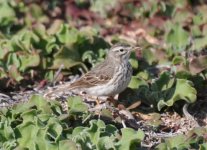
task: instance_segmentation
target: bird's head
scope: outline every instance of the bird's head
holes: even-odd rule
[[[137,47],[133,47],[127,44],[115,44],[114,47],[113,45],[109,51],[108,56],[112,59],[114,59],[120,62],[128,62],[130,55],[133,50],[139,48]]]

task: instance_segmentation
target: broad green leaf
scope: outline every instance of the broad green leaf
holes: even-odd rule
[[[33,49],[33,45],[31,44],[34,44],[38,42],[40,41],[38,40],[40,40],[38,36],[31,31],[27,30],[24,30],[20,32],[19,33],[12,37],[11,42],[12,45],[14,49],[18,51],[19,50],[25,51],[29,51],[29,52]]]
[[[155,149],[156,150],[167,150],[167,144],[165,143],[161,143],[157,145]]]
[[[111,137],[112,136],[116,136],[117,135],[119,131],[114,125],[108,124],[107,124],[104,130],[105,131],[100,134],[103,136],[107,136]]]
[[[85,149],[88,150],[92,149],[93,145],[94,145],[91,140],[90,137],[89,133],[87,133],[88,128],[87,127],[83,127],[79,126],[80,127],[77,127],[73,130],[72,135],[72,141],[73,141],[82,147],[81,148],[81,149]]]
[[[177,79],[174,83],[175,85],[169,89],[168,88],[165,92],[165,98],[164,100],[160,100],[157,105],[158,109],[159,110],[160,110],[165,106],[173,106],[174,103],[179,100],[184,100],[189,103],[192,103],[196,101],[197,96],[197,92],[195,88],[193,86],[191,81],[183,79]]]
[[[207,13],[207,11],[206,6],[202,6],[204,7],[199,7],[198,12],[194,15],[192,20],[195,25],[200,25],[205,24],[205,23],[207,20],[207,18],[205,14]]]
[[[133,69],[137,69],[138,67],[138,61],[135,59],[131,59],[133,58],[129,59],[129,61]]]
[[[95,144],[97,144],[98,141],[100,137],[102,132],[104,132],[105,127],[106,127],[104,122],[101,120],[94,120],[90,121],[90,128],[86,131],[89,133],[91,141]]]
[[[44,96],[38,95],[33,95],[30,99],[28,103],[32,104],[30,105],[35,105],[36,106],[38,110],[40,110],[45,113],[50,113],[48,114],[52,113],[52,111],[50,107],[48,102],[42,97]]]
[[[205,35],[198,38],[195,38],[192,43],[193,43],[191,47],[192,50],[200,51],[206,47],[207,45],[207,36]]]
[[[171,78],[169,73],[163,73],[161,76],[150,85],[149,86],[145,85],[140,86],[137,92],[138,92],[139,97],[144,101],[150,105],[152,104],[160,110],[164,107],[166,106],[170,107],[171,106],[177,101],[181,100],[185,100],[186,102],[191,103],[195,102],[197,97],[197,92],[195,88],[194,89],[193,84],[191,81],[184,79]]]
[[[81,98],[82,97],[75,96],[77,97],[70,97],[67,102],[68,102],[69,112],[70,113],[74,114],[79,113],[83,113],[87,112],[88,108],[87,107],[83,102]]]
[[[133,89],[138,89],[139,87],[139,86],[143,85],[147,85],[146,81],[145,81],[142,79],[136,76],[132,76],[131,80],[128,86],[129,87]]]
[[[52,114],[38,113],[38,115],[37,115],[39,120],[42,122],[48,122],[48,121],[52,116]]]
[[[162,143],[157,146],[156,145],[156,150],[162,150],[173,149],[177,149],[181,150],[182,149],[186,149],[190,148],[190,146],[185,136],[183,135],[179,135],[169,138],[165,139],[165,143]]]
[[[102,131],[105,131],[101,133],[101,137],[99,139],[97,143],[97,148],[101,150],[106,150],[104,149],[108,150],[111,149],[109,150],[114,149],[114,150],[116,149],[115,145],[115,141],[117,134],[118,136],[118,131],[116,127],[112,125],[106,125],[106,126],[105,130]]]
[[[37,67],[40,63],[41,62],[40,59],[40,55],[36,52],[35,51],[31,53],[24,53],[24,54],[19,56],[20,62],[21,62],[20,71],[24,71],[29,68]]]
[[[96,60],[94,59],[95,57],[95,55],[93,51],[91,50],[87,50],[89,51],[84,52],[82,56],[82,61],[87,61],[91,63],[92,64],[94,64]]]
[[[16,66],[14,67],[19,68],[21,64],[21,63],[17,54],[15,53],[9,53],[8,56],[7,61],[5,62],[7,66],[8,69],[10,66]]]
[[[174,80],[172,79],[170,79],[170,74],[167,72],[165,72],[159,76],[161,77],[155,81],[152,85],[151,88],[153,91],[154,92],[158,91],[162,91],[172,87],[173,83]]]
[[[122,138],[120,140],[117,144],[117,148],[120,150],[127,150],[136,149],[140,147],[141,142],[144,138],[144,132],[140,130],[136,131],[131,128],[122,128],[121,130],[122,134]]]
[[[32,109],[28,109],[30,110],[24,111],[21,115],[21,116],[23,120],[22,126],[23,124],[27,124],[29,122],[36,122],[37,120],[37,118],[38,110]]]
[[[183,135],[179,135],[171,138],[166,139],[166,141],[165,141],[167,145],[168,148],[171,149],[184,149],[189,148],[190,145],[186,142],[186,137]]]
[[[138,65],[139,66],[137,58],[135,53],[133,52],[131,55],[130,59],[129,60],[130,64],[131,64],[133,69],[138,69]]]
[[[78,150],[77,146],[76,148],[76,143],[70,140],[63,140],[59,142],[59,149],[62,150]]]
[[[26,122],[28,123],[22,124],[16,128],[16,131],[20,133],[20,134],[17,138],[18,143],[18,147],[16,148],[27,148],[33,150],[39,149],[50,150],[56,150],[58,147],[57,143],[56,145],[52,144],[52,142],[47,138],[46,137],[47,133],[47,129],[46,127],[42,127],[38,126],[38,124],[30,122]]]
[[[59,140],[62,133],[63,129],[58,119],[53,117],[52,117],[48,120],[47,125],[48,129],[48,133],[47,133],[50,138],[51,139],[52,139],[56,142]]]
[[[8,26],[16,20],[15,16],[16,18],[16,15],[14,9],[9,5],[8,1],[3,1],[5,2],[1,2],[0,5],[0,26]]]
[[[69,25],[63,24],[60,26],[60,28],[56,35],[59,41],[68,45],[68,44],[72,44],[76,42],[78,38],[78,31],[74,28],[67,26]]]
[[[3,150],[7,150],[16,149],[14,148],[18,145],[17,144],[16,140],[9,140],[7,141],[2,144],[0,144],[0,146]]]
[[[204,143],[199,145],[199,150],[206,150],[207,148],[207,143]]]
[[[35,139],[33,139],[37,137],[38,130],[40,129],[35,125],[35,124],[31,122],[26,122],[28,123],[22,124],[16,128],[16,135],[19,131],[19,133],[17,137],[18,147],[21,148],[27,148],[33,150],[37,149],[36,148]],[[40,137],[38,137],[38,138],[42,138]]]
[[[200,28],[198,27],[200,26],[195,25],[194,26],[193,25],[191,29],[192,35],[192,36],[197,37],[202,36],[203,33],[202,32]]]
[[[175,22],[181,24],[185,24],[185,22],[187,22],[190,18],[191,20],[191,18],[193,15],[191,12],[183,10],[180,10],[176,11],[174,16],[173,17],[173,22]]]
[[[46,27],[44,25],[40,24],[41,25],[37,25],[34,29],[34,33],[40,38],[40,40],[37,45],[34,45],[37,47],[41,49],[42,49],[43,54],[49,54],[55,49],[59,49],[59,44],[58,46],[57,41],[54,35],[49,35],[47,31],[46,32]]]
[[[151,64],[157,60],[156,56],[151,49],[147,48],[143,51],[143,56],[150,65],[153,65]]]
[[[9,66],[9,74],[10,78],[11,78],[17,81],[21,81],[23,78],[19,71],[15,65],[11,65],[13,66]]]
[[[112,140],[113,139],[107,136],[104,137],[101,137],[98,142],[97,145],[98,150],[116,150],[116,148],[114,144],[114,141]]]
[[[100,138],[103,137],[108,137],[112,140],[114,140],[116,135],[118,132],[118,130],[112,125],[108,125],[106,126],[104,122],[100,120],[92,120],[88,123],[90,123],[90,127],[80,127],[82,126],[77,127],[74,129],[72,134],[73,140],[81,144],[82,148],[89,148],[91,144],[91,147],[95,146],[95,145],[101,149],[102,148],[106,146],[105,143],[107,139],[108,138]],[[114,147],[112,143],[114,142],[112,142],[110,147]],[[88,142],[88,144],[84,143],[87,142]],[[105,141],[102,141],[103,140]]]
[[[169,45],[173,47],[174,49],[175,50],[179,52],[184,50],[184,48],[188,45],[189,41],[188,38],[189,40],[189,33],[183,29],[181,25],[177,24],[175,24],[172,28],[168,34],[166,39]]]
[[[72,135],[75,136],[79,134],[81,134],[81,131],[82,133],[85,129],[85,127],[79,126],[74,129],[73,130]]]
[[[0,143],[2,144],[3,142],[10,141],[15,139],[15,135],[13,130],[8,121],[3,121],[5,122],[0,122],[0,135],[1,139]]]
[[[182,56],[175,56],[172,61],[173,65],[178,65],[182,63],[185,63],[186,61],[184,57]]]
[[[58,51],[54,56],[54,59],[53,64],[51,68],[53,69],[57,69],[62,65],[64,65],[65,70],[66,69],[70,69],[72,67],[77,66],[81,66],[82,64],[78,51],[75,51],[77,50],[70,48],[64,47]]]

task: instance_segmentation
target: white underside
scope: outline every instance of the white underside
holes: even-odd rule
[[[85,92],[91,95],[98,96],[103,96],[114,95],[114,92],[112,92],[114,88],[113,86],[107,85],[101,85],[103,86],[90,87],[92,88],[85,89]],[[117,93],[116,91],[115,93]]]

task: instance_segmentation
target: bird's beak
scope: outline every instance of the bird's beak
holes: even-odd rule
[[[130,53],[131,52],[134,51],[141,50],[141,47],[137,46],[135,47],[133,46],[129,48]]]
[[[141,50],[141,47],[139,46],[135,46],[137,47],[132,47],[132,51],[137,51]]]

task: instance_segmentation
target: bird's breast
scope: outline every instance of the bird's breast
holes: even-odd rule
[[[128,63],[124,64],[121,64],[116,66],[114,72],[112,79],[107,83],[105,84],[99,85],[89,88],[85,89],[85,91],[89,94],[96,96],[113,96],[120,93],[121,92],[127,87],[131,79],[132,73],[132,69],[130,64]]]

